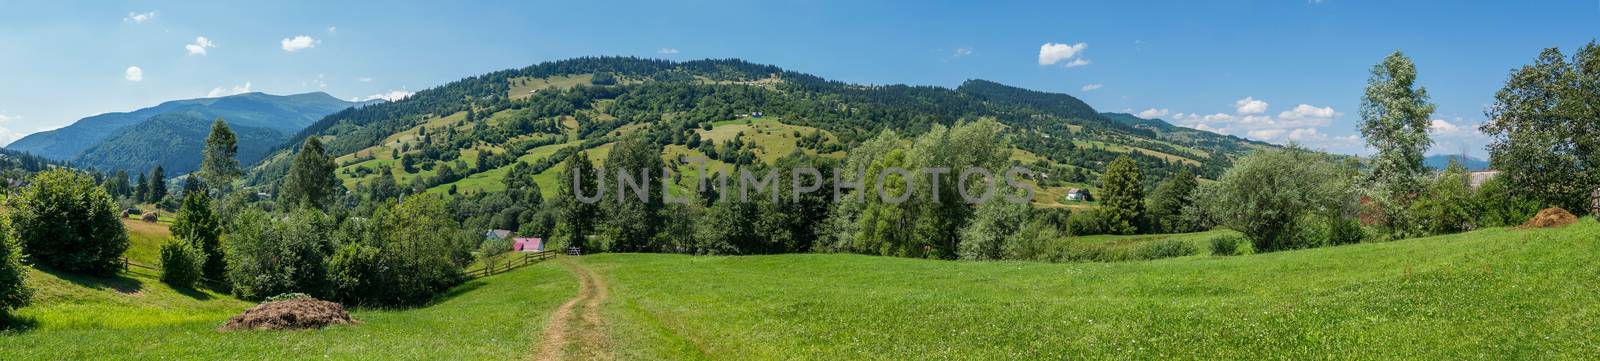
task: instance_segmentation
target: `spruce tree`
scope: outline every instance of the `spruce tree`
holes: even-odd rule
[[[149,202],[154,203],[159,203],[164,200],[167,194],[164,171],[162,167],[158,165],[154,167],[151,173],[151,177],[149,180]]]
[[[186,192],[183,202],[171,227],[172,236],[185,242],[201,254],[200,260],[203,277],[218,282],[225,276],[226,270],[220,239],[221,233],[220,221],[212,209],[209,198],[203,190],[195,192]]]
[[[280,197],[285,204],[292,207],[323,209],[332,202],[335,191],[338,186],[333,159],[326,154],[323,144],[317,137],[308,137],[295,157],[283,182]]]
[[[237,138],[222,118],[217,118],[214,122],[210,133],[206,140],[202,155],[200,174],[207,184],[214,188],[219,192],[225,192],[233,180],[240,176],[239,162],[236,158],[237,152]]]

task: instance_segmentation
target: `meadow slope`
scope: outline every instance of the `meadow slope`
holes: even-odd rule
[[[935,261],[850,255],[809,254],[743,257],[702,257],[671,255],[611,254],[584,257],[580,262],[608,279],[613,297],[607,308],[619,357],[641,359],[880,359],[1197,358],[1357,358],[1447,359],[1588,358],[1600,351],[1600,282],[1600,224],[1589,219],[1567,228],[1534,230],[1492,229],[1448,236],[1233,257],[1195,256],[1147,262],[1066,264]]]

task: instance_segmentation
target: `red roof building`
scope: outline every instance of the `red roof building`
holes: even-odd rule
[[[513,247],[513,251],[520,252],[539,252],[543,251],[543,243],[541,238],[531,237],[519,237],[514,239]]]

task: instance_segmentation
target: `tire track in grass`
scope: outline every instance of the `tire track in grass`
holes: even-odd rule
[[[533,359],[539,361],[550,361],[566,359],[598,360],[607,360],[615,358],[610,349],[611,344],[604,320],[600,314],[601,308],[609,296],[604,280],[590,270],[563,256],[559,261],[579,279],[580,287],[578,295],[563,304],[553,312]]]

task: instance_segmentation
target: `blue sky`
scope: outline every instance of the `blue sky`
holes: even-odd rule
[[[490,71],[585,55],[630,55],[671,59],[740,58],[855,83],[955,86],[971,77],[1078,96],[1101,111],[1128,111],[1189,126],[1280,143],[1291,141],[1334,152],[1365,154],[1357,132],[1359,100],[1369,67],[1391,51],[1402,50],[1417,61],[1421,81],[1438,105],[1434,153],[1470,152],[1483,157],[1485,138],[1473,130],[1510,69],[1530,62],[1541,48],[1557,46],[1568,52],[1600,36],[1600,1],[1526,2],[1295,0],[1270,1],[1079,2],[877,2],[856,0],[770,3],[625,1],[532,3],[446,2],[335,3],[284,1],[223,4],[166,2],[6,2],[0,12],[0,144],[102,112],[131,110],[168,100],[257,91],[279,94],[324,91],[341,98],[391,97]]]

